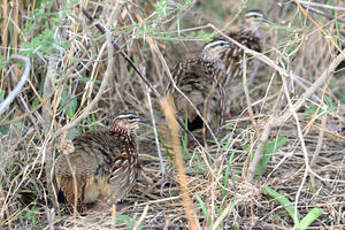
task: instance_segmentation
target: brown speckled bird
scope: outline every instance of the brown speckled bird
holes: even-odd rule
[[[136,131],[139,127],[137,123],[145,121],[137,115],[129,114],[117,116],[114,120],[112,128],[108,131],[104,130],[87,132],[73,140],[74,150],[67,155],[61,154],[56,161],[55,168],[55,174],[59,188],[58,199],[59,202],[66,200],[73,205],[75,197],[75,181],[77,190],[77,198],[84,211],[86,208],[86,204],[93,203],[99,200],[108,203],[115,203],[126,195],[132,188],[135,184],[141,168],[138,158],[138,154],[136,140]]]
[[[233,45],[223,45],[229,42],[226,38],[222,37],[214,37],[212,41],[204,45],[201,52],[200,58],[205,61],[219,61],[224,69],[225,75],[223,86],[227,88],[232,79],[236,78],[242,75],[242,67],[241,65],[244,51],[240,47]],[[262,52],[263,43],[262,45],[263,39],[262,27],[266,21],[266,17],[261,10],[249,10],[244,14],[243,25],[239,26],[226,33],[227,36],[237,41],[248,48],[254,50],[258,52]]]
[[[199,58],[196,59],[191,59],[180,63],[173,69],[172,74],[174,82],[177,88],[182,91],[185,96],[180,93],[174,86],[172,83],[168,86],[168,92],[172,94],[175,102],[177,115],[181,120],[185,121],[186,115],[188,119],[188,129],[192,131],[203,128],[202,119],[197,114],[190,102],[185,98],[187,97],[204,117],[212,129],[216,130],[222,122],[223,100],[224,95],[222,86],[217,81],[222,77],[221,74],[220,69],[216,67],[217,63],[210,61],[205,61]]]

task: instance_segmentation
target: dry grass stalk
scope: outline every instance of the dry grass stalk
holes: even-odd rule
[[[338,46],[337,41],[334,40],[330,34],[329,34],[324,30],[322,26],[311,17],[308,14],[304,8],[303,8],[298,0],[295,0],[296,3],[299,8],[306,18],[316,26],[318,30],[324,34],[325,36],[329,37],[329,41],[332,43],[333,47],[337,49],[343,56],[345,56],[345,52]]]
[[[7,37],[8,29],[8,24],[9,26],[8,19],[8,2],[7,0],[3,0],[2,3],[2,16],[5,23],[2,23],[1,29],[2,33],[1,35],[2,41],[1,45],[3,46],[1,47],[7,47],[8,43],[8,35]],[[2,89],[4,85],[5,73],[6,69],[2,69],[1,73],[0,88]],[[5,49],[3,49],[3,52],[2,54],[5,58],[7,55],[7,50]]]
[[[12,60],[16,60],[23,61],[25,64],[25,68],[21,77],[18,83],[14,89],[13,89],[9,95],[0,105],[0,114],[2,114],[8,107],[18,94],[19,94],[27,80],[29,79],[30,75],[31,67],[31,63],[29,58],[25,56],[19,55],[12,55],[11,58]]]
[[[184,165],[189,179],[188,192],[196,191],[205,204],[212,223],[206,227],[235,229],[237,223],[241,228],[288,229],[293,227],[293,221],[288,218],[277,220],[275,216],[286,216],[286,211],[276,202],[268,198],[260,189],[261,180],[250,186],[258,192],[248,192],[248,185],[241,179],[247,174],[241,173],[251,159],[248,153],[265,145],[254,136],[250,122],[255,119],[260,129],[266,131],[266,122],[271,118],[275,121],[289,113],[286,100],[290,102],[291,115],[278,127],[271,125],[266,141],[285,136],[289,141],[274,153],[265,170],[265,184],[288,196],[297,206],[302,218],[312,207],[322,207],[325,213],[309,227],[317,229],[330,227],[343,229],[344,165],[344,101],[335,93],[333,81],[337,83],[343,80],[335,75],[326,90],[325,80],[319,85],[311,96],[307,96],[309,88],[329,66],[337,52],[329,38],[342,40],[337,30],[342,34],[342,16],[340,6],[344,6],[343,1],[338,1],[333,17],[329,18],[308,12],[327,34],[308,22],[295,4],[278,4],[283,1],[251,1],[244,5],[241,1],[218,1],[231,6],[230,15],[225,15],[225,22],[203,13],[201,21],[196,22],[197,13],[204,12],[199,6],[209,6],[207,1],[200,1],[182,12],[177,10],[170,16],[159,15],[157,8],[135,1],[125,1],[118,19],[119,23],[112,33],[120,36],[118,44],[123,52],[137,65],[143,64],[150,83],[161,93],[169,77],[169,68],[189,55],[201,45],[200,37],[189,37],[189,32],[209,31],[210,26],[199,26],[213,21],[220,26],[232,24],[232,19],[237,18],[240,5],[250,8],[264,2],[272,8],[263,10],[271,20],[288,30],[280,30],[279,25],[274,28],[272,47],[264,55],[257,55],[244,48],[249,54],[265,63],[265,67],[254,73],[255,78],[250,78],[251,72],[247,70],[248,81],[241,84],[250,91],[243,93],[242,87],[232,86],[237,94],[228,98],[237,108],[233,110],[236,118],[231,120],[226,128],[226,136],[217,140],[222,148],[218,151],[213,144],[208,144],[207,155],[201,145],[196,149],[187,148],[192,155],[183,155],[189,162]],[[143,181],[139,190],[133,191],[118,212],[118,217],[125,216],[132,221],[130,225],[109,212],[88,212],[87,216],[78,216],[73,220],[71,216],[64,215],[46,220],[46,209],[52,210],[52,200],[46,185],[50,182],[45,177],[44,163],[49,151],[48,146],[51,141],[50,130],[69,123],[82,114],[89,102],[87,97],[91,96],[90,102],[99,93],[108,59],[103,54],[107,51],[104,39],[93,27],[84,25],[86,20],[75,5],[70,5],[70,15],[63,14],[58,29],[53,27],[57,42],[69,42],[70,48],[60,47],[58,52],[41,52],[38,47],[29,47],[39,51],[31,56],[32,68],[30,79],[33,87],[24,87],[1,118],[0,126],[9,129],[0,139],[0,168],[3,203],[0,213],[0,224],[8,225],[8,228],[47,229],[51,226],[60,229],[108,229],[131,229],[143,213],[147,203],[150,207],[140,225],[144,228],[165,229],[171,228],[184,229],[187,223],[184,207],[178,202],[182,197],[174,168],[166,157],[166,184],[161,191],[156,183],[149,194],[144,194],[148,184]],[[146,89],[136,77],[131,66],[119,55],[115,54],[114,66],[115,74],[111,77],[106,91],[87,117],[67,133],[71,136],[92,128],[104,127],[107,123],[101,122],[109,115],[128,108],[149,115],[145,98]],[[3,19],[0,24],[1,28],[2,53],[5,58],[18,46],[28,45],[43,32],[34,30],[28,32],[23,29],[25,25],[42,26],[42,20],[32,22],[29,13],[37,14],[40,1],[12,2],[3,0],[1,8]],[[160,160],[155,156],[154,133],[149,129],[140,138],[145,139],[145,153],[149,158],[143,158],[145,172],[153,184],[160,179]],[[0,84],[1,93],[10,94],[17,81],[9,81],[21,76],[10,66],[2,69]],[[80,1],[96,17],[107,23],[109,9],[105,0],[97,1]],[[53,80],[53,90],[42,95],[43,101],[36,106],[32,104],[46,78],[51,76]],[[328,110],[325,115],[316,113],[321,109],[326,112],[321,96],[329,97],[337,110]],[[65,112],[71,101],[62,103],[67,95],[77,102],[76,112],[70,116]],[[67,11],[57,0],[46,12],[53,18],[57,8],[61,14]],[[152,105],[159,133],[163,134],[160,124],[162,114],[156,109],[156,100],[152,98]],[[52,125],[47,125],[48,137],[41,131],[46,129],[42,121],[45,115],[58,121]],[[243,117],[242,108],[247,108],[251,104],[254,116]],[[8,29],[14,26],[19,27],[16,47],[13,35]],[[212,165],[210,159],[219,153],[223,158]],[[320,109],[311,117],[306,110],[312,107]],[[229,180],[223,180],[225,168],[230,168]],[[172,44],[163,37],[168,33],[172,40],[180,44]],[[19,18],[15,19],[15,7],[19,8]],[[282,89],[279,73],[285,81]],[[307,8],[307,1],[298,1]],[[31,216],[38,220],[34,226]],[[50,68],[58,73],[50,75]],[[265,81],[272,73],[271,82]],[[226,164],[231,155],[231,165]],[[185,18],[191,16],[191,23]],[[57,59],[50,62],[50,56]],[[205,218],[199,214],[199,221]],[[249,96],[252,103],[245,99]],[[297,125],[300,131],[296,135]]]
[[[315,167],[315,165],[318,157],[322,149],[326,127],[328,115],[326,114],[324,114],[321,119],[321,128],[318,139],[317,145],[310,163],[310,166],[313,170]],[[312,173],[310,176],[311,184],[313,188],[316,188],[315,179],[315,177]]]
[[[4,212],[3,207],[5,199],[5,196],[3,192],[2,186],[0,184],[0,218],[3,219],[4,219]]]
[[[200,225],[196,214],[194,210],[193,203],[189,195],[187,183],[187,177],[184,172],[185,170],[183,164],[182,149],[179,138],[179,125],[176,119],[174,111],[170,101],[166,98],[162,98],[160,101],[161,106],[164,113],[168,122],[171,132],[170,138],[171,144],[173,148],[177,170],[178,178],[182,194],[183,205],[185,209],[186,214],[189,226],[189,228],[193,230],[200,229]]]
[[[106,71],[101,83],[100,87],[98,90],[98,92],[94,98],[86,107],[79,116],[70,123],[61,128],[55,132],[55,136],[60,134],[74,127],[80,123],[85,117],[89,115],[89,114],[99,101],[109,85],[110,78],[113,76],[114,62],[114,48],[112,43],[112,39],[113,39],[111,34],[110,31],[106,31],[108,58],[108,63]],[[115,7],[113,8],[110,19],[109,19],[107,27],[110,27],[110,25],[115,26],[117,22],[114,16],[118,10],[118,2],[117,2]]]
[[[140,229],[140,224],[142,223],[146,216],[149,208],[149,205],[147,204],[144,209],[139,219],[135,224],[133,229],[136,230]]]
[[[331,63],[327,69],[323,73],[308,89],[301,97],[298,101],[293,104],[291,109],[284,112],[286,113],[279,116],[277,115],[272,115],[268,120],[266,124],[264,125],[262,133],[260,135],[259,141],[256,149],[254,157],[252,161],[249,166],[247,176],[247,181],[251,182],[253,180],[257,166],[263,155],[263,151],[266,144],[273,128],[278,127],[282,125],[293,115],[293,111],[297,111],[305,102],[307,98],[308,98],[315,93],[317,89],[325,83],[338,65],[345,59],[345,55],[339,54]]]
[[[251,99],[249,93],[247,81],[247,60],[245,52],[243,55],[243,86],[246,99],[248,112],[249,117],[255,130],[258,131],[256,122],[254,118],[254,114],[253,112]]]
[[[116,206],[114,203],[112,206],[112,212],[111,216],[112,224],[112,229],[115,229],[116,221]]]

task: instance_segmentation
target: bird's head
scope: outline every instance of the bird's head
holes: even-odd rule
[[[219,60],[224,53],[225,53],[230,49],[236,48],[236,46],[230,42],[222,38],[217,38],[217,37],[210,42],[203,46],[205,47],[202,48],[201,54],[200,56],[203,60],[212,62],[215,61]]]
[[[131,135],[136,133],[136,129],[137,131],[139,128],[139,123],[147,123],[147,121],[143,118],[140,116],[136,114],[122,114],[115,117],[111,131],[115,132],[116,133]]]
[[[268,19],[262,11],[257,9],[252,9],[254,10],[249,10],[245,12],[244,17],[244,23],[247,27],[248,28],[253,31],[256,31],[266,24],[267,26]]]

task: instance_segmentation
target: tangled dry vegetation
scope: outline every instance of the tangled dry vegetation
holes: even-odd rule
[[[117,1],[95,0],[63,1],[55,0],[37,1],[2,1],[1,16],[0,148],[0,226],[4,229],[164,229],[281,229],[345,229],[345,140],[344,119],[345,107],[344,74],[338,67],[345,56],[341,45],[344,41],[345,3],[339,0],[327,1],[327,5],[312,5],[308,12],[294,1],[222,1],[151,1]],[[187,135],[180,131],[181,147],[176,141],[174,121],[167,103],[148,87],[110,41],[114,38],[122,52],[126,54],[159,94],[164,96],[170,70],[177,62],[197,55],[203,43],[216,33],[238,24],[242,10],[260,7],[272,23],[266,34],[267,38],[263,55],[247,50],[247,58],[255,58],[260,63],[257,72],[247,71],[246,79],[236,79],[230,96],[232,119],[227,121],[218,137],[205,145],[186,144]],[[85,131],[106,128],[114,115],[126,111],[134,111],[156,122],[163,162],[159,157],[152,125],[141,130],[138,137],[144,173],[135,189],[115,209],[91,210],[85,215],[75,214],[70,207],[57,205],[53,187],[52,171],[59,147],[66,139],[72,139]],[[110,31],[103,34],[81,13],[80,4]],[[1,107],[12,94],[14,100],[6,107]],[[15,91],[22,78],[24,86]]]

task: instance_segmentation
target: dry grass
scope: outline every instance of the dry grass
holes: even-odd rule
[[[153,5],[159,1],[78,1],[117,37],[117,43],[161,95],[165,94],[167,84],[170,80],[169,71],[178,61],[195,56],[209,33],[226,30],[239,23],[240,12],[244,7],[261,8],[274,23],[267,31],[264,56],[250,51],[245,60],[255,58],[259,64],[257,71],[253,72],[248,65],[244,79],[235,79],[228,98],[233,116],[217,135],[217,144],[209,143],[203,146],[182,143],[183,168],[175,161],[176,143],[169,147],[173,142],[157,95],[151,92],[121,55],[107,44],[111,34],[103,35],[84,16],[77,6],[69,3],[63,6],[60,1],[18,1],[16,5],[4,0],[0,9],[3,19],[0,23],[1,30],[0,83],[0,103],[11,94],[24,73],[24,65],[10,60],[11,55],[18,54],[29,57],[31,62],[30,77],[8,108],[0,114],[0,227],[5,229],[186,229],[188,225],[186,213],[191,212],[189,222],[206,229],[290,229],[298,226],[297,218],[293,218],[286,208],[269,194],[267,187],[277,191],[292,203],[292,211],[298,212],[300,221],[315,207],[322,209],[322,214],[310,224],[309,229],[345,229],[345,97],[343,72],[333,74],[333,70],[343,58],[335,44],[343,41],[344,2],[328,0],[328,4],[336,7],[335,11],[319,8],[327,13],[327,17],[314,13],[307,17],[292,1],[196,1],[188,4],[183,1],[172,1],[167,5]],[[154,117],[157,127],[163,159],[158,156],[154,132],[151,126],[143,127],[138,137],[144,173],[135,189],[114,209],[105,210],[96,207],[85,215],[72,216],[72,207],[57,206],[54,190],[53,167],[61,140],[66,137],[70,139],[88,130],[105,128],[116,114],[125,111],[135,111],[149,118]],[[264,171],[258,173],[257,165],[263,153],[267,163]],[[272,155],[275,141],[283,143]],[[180,177],[187,179],[181,185]],[[54,3],[45,7],[43,2]],[[181,187],[189,191],[180,192]],[[163,162],[166,170],[161,170]]]

